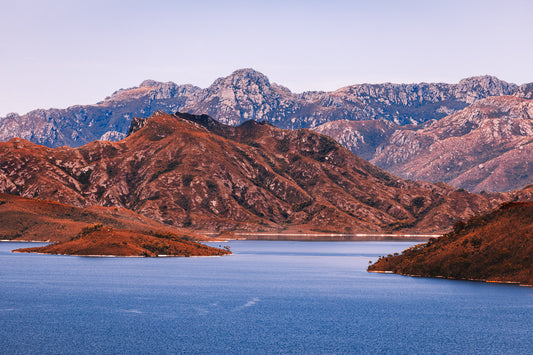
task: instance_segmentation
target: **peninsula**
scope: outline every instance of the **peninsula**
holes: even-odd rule
[[[533,202],[513,202],[503,204],[496,210],[490,213],[472,217],[467,223],[459,222],[454,225],[453,231],[439,238],[433,238],[427,243],[414,246],[404,251],[399,255],[389,255],[381,258],[367,269],[371,272],[389,272],[411,276],[436,277],[494,282],[517,283],[524,285],[533,285]]]

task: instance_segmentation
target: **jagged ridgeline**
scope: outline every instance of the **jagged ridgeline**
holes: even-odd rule
[[[306,92],[297,94],[280,85],[270,82],[266,76],[251,69],[241,69],[226,77],[217,79],[210,87],[204,89],[191,85],[180,85],[170,82],[163,83],[150,80],[145,81],[138,87],[119,90],[103,101],[93,105],[78,105],[64,109],[36,110],[21,116],[12,114],[0,119],[0,142],[17,137],[51,147],[67,146],[76,147],[98,139],[117,141],[125,136],[131,121],[135,117],[148,117],[158,110],[169,112],[181,111],[196,114],[207,114],[226,124],[237,125],[249,119],[266,120],[281,128],[312,128],[327,122],[345,119],[352,121],[383,119],[399,125],[425,122],[432,119],[439,119],[464,108],[475,101],[491,96],[508,95],[517,90],[517,86],[489,76],[475,77],[462,80],[457,84],[431,83],[409,84],[365,84],[348,86],[332,92]]]

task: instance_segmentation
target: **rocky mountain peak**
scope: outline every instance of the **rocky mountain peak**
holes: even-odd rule
[[[158,86],[163,83],[154,80],[148,79],[140,83],[139,87],[154,87]]]
[[[136,117],[134,118],[133,118],[130,124],[130,126],[127,133],[127,136],[129,136],[134,133],[136,132],[145,126],[148,119],[138,118],[140,117]]]
[[[476,85],[489,86],[494,85],[498,85],[502,83],[508,84],[494,76],[488,75],[481,75],[479,76],[475,76],[462,79],[459,81],[459,85],[462,86],[468,86],[472,88]]]
[[[242,80],[246,79],[254,81],[263,81],[267,83],[270,83],[268,77],[262,73],[252,68],[245,68],[234,71],[231,75],[230,75],[226,78],[230,78],[233,80]]]
[[[240,90],[258,93],[266,89],[270,90],[271,85],[269,79],[263,74],[250,68],[246,69],[241,69],[234,72],[231,75],[217,79],[208,89],[210,91],[217,91],[221,89],[228,88],[235,90],[233,91]]]
[[[242,69],[234,72],[231,75],[217,79],[210,87],[204,90],[201,95],[201,99],[188,105],[184,105],[180,110],[198,114],[207,114],[226,124],[237,125],[249,119],[270,119],[275,120],[279,117],[278,108],[281,101],[285,100],[289,101],[293,99],[289,90],[277,85],[272,85],[267,77],[263,74],[251,69]]]
[[[493,96],[509,95],[515,91],[518,85],[512,83],[508,83],[499,79],[496,77],[488,75],[484,75],[482,76],[478,76],[462,79],[457,85],[457,91],[465,94],[468,96],[466,102],[471,103],[484,97]]]
[[[521,85],[517,89],[513,95],[524,99],[533,99],[533,83],[529,83]]]

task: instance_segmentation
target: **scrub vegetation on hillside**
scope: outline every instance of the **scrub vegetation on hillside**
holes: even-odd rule
[[[514,202],[501,205],[498,209],[490,213],[472,217],[467,223],[459,222],[454,225],[453,231],[439,238],[432,238],[428,243],[416,245],[404,251],[399,255],[389,255],[381,258],[367,269],[371,271],[389,271],[400,274],[416,276],[509,282],[533,285],[533,202]]]

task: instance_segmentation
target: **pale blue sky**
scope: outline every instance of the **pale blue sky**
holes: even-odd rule
[[[96,103],[119,88],[135,86],[145,79],[194,84],[205,88],[218,77],[225,76],[239,68],[252,67],[295,92],[310,90],[333,90],[349,84],[391,82],[456,82],[464,77],[488,74],[519,84],[533,81],[533,1],[429,0],[308,1],[290,0],[251,1],[90,0],[0,0],[0,116],[13,112],[24,113],[35,108],[66,107],[71,105]]]

